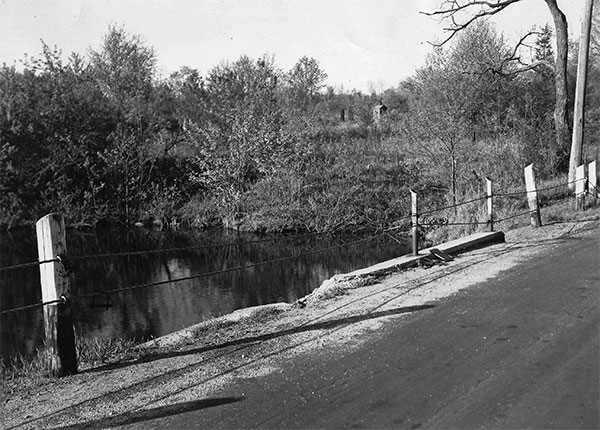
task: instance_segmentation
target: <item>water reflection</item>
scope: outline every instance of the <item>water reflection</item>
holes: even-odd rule
[[[142,340],[163,335],[206,319],[225,314],[241,308],[283,301],[291,302],[308,294],[324,280],[338,273],[343,273],[404,254],[408,249],[391,238],[374,239],[319,252],[314,251],[338,245],[357,238],[326,238],[320,237],[280,238],[276,241],[245,243],[258,239],[252,235],[237,235],[220,232],[208,232],[193,234],[178,234],[138,229],[134,230],[85,233],[70,230],[67,234],[67,244],[73,267],[73,295],[86,297],[75,300],[76,330],[80,336],[107,338],[123,337]],[[41,308],[2,315],[0,331],[1,353],[5,359],[17,352],[29,354],[43,344],[43,325]],[[40,301],[39,268],[33,267],[0,272],[0,308],[4,310],[26,305]],[[32,230],[0,235],[0,268],[38,259],[35,234]],[[206,276],[202,275],[243,266],[253,267]],[[125,290],[91,298],[90,293],[115,290]],[[262,262],[298,255],[293,259],[263,264]],[[162,252],[135,253],[148,250],[162,250]],[[125,253],[118,256],[102,256],[115,253]],[[146,284],[161,283],[152,287]],[[179,251],[163,251],[175,248]]]

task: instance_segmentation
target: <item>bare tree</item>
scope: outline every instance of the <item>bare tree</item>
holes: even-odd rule
[[[545,61],[539,61],[526,65],[517,70],[522,71],[537,67],[549,67],[553,70],[555,78],[555,95],[554,122],[557,146],[561,150],[565,151],[565,160],[567,155],[566,151],[569,146],[568,103],[567,69],[568,53],[568,25],[565,15],[558,6],[557,0],[544,0],[553,18],[556,37],[556,57],[553,65]],[[458,33],[468,27],[477,20],[497,14],[513,4],[524,0],[443,0],[438,10],[431,12],[422,12],[426,15],[440,18],[450,24],[443,29],[450,34],[438,45],[443,45],[451,39]],[[516,52],[519,46],[524,42],[525,38],[522,38],[513,52],[512,60],[517,60]]]

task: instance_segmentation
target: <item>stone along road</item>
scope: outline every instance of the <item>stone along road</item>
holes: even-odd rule
[[[420,428],[599,428],[600,349],[599,344],[599,300],[600,234],[597,229],[577,237],[563,237],[556,246],[545,249],[532,260],[524,262],[493,278],[434,303],[434,307],[420,308],[389,319],[377,329],[377,335],[355,350],[339,355],[300,356],[281,365],[282,371],[255,378],[239,379],[224,389],[216,398],[203,400],[189,409],[158,418],[146,417],[131,423],[128,428]]]

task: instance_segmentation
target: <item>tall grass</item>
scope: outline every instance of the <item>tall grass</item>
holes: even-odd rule
[[[468,235],[478,231],[484,231],[489,228],[486,222],[488,218],[486,200],[481,200],[454,208],[444,210],[427,215],[431,219],[443,219],[450,224],[434,227],[423,227],[423,233],[427,244],[436,244]],[[538,202],[543,223],[570,221],[580,218],[581,213],[577,213],[574,208],[575,204],[573,192],[568,189],[566,176],[551,178],[547,180],[538,181],[537,187],[538,193]],[[495,230],[508,230],[529,225],[529,209],[524,186],[519,187],[513,187],[500,191],[494,199],[494,208]],[[474,200],[482,195],[472,192],[462,197],[461,201]]]
[[[90,338],[79,337],[77,337],[76,346],[79,363],[83,366],[91,366],[112,361],[126,359],[134,354],[134,348],[137,343],[134,339],[126,339],[116,338],[112,339]]]
[[[136,355],[135,347],[137,343],[135,339],[112,339],[88,338],[77,336],[76,341],[76,350],[80,369],[89,368],[105,363],[128,359]],[[37,349],[33,354],[29,355],[17,354],[11,357],[7,363],[0,359],[0,379],[5,380],[13,380],[19,378],[26,378],[32,380],[38,380],[46,378],[49,373],[46,356],[46,348],[42,347]]]
[[[35,353],[29,356],[26,356],[22,354],[17,354],[11,357],[7,364],[0,356],[0,379],[5,380],[13,380],[19,378],[27,378],[33,380],[43,379],[48,373],[48,367],[45,352],[45,348],[37,348]]]

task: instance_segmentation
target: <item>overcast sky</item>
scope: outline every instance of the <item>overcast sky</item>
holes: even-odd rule
[[[438,0],[0,0],[0,63],[19,65],[25,54],[36,56],[41,52],[41,38],[50,46],[57,45],[66,55],[73,51],[85,54],[90,47],[98,48],[109,25],[123,25],[128,32],[140,35],[147,44],[155,49],[160,71],[164,76],[184,65],[198,69],[204,75],[222,60],[235,60],[244,53],[256,59],[264,54],[274,55],[278,67],[287,70],[303,55],[316,58],[329,77],[327,84],[340,88],[366,91],[394,86],[421,65],[431,48],[428,42],[443,38],[442,25],[418,12],[435,10]],[[524,0],[505,10],[494,19],[500,31],[510,38],[517,38],[533,25],[553,22],[543,0]],[[569,31],[573,37],[579,37],[582,0],[558,0],[569,21]]]

